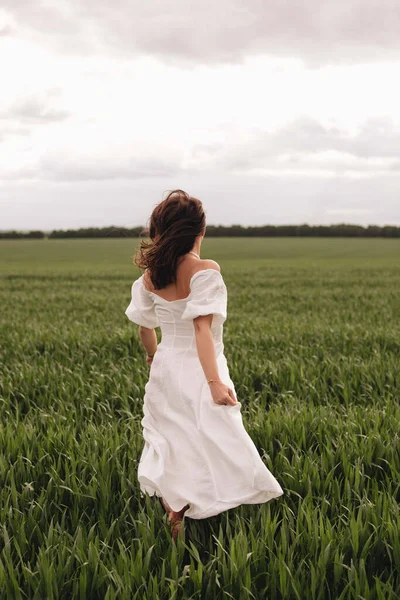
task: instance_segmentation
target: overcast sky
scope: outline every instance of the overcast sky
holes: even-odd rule
[[[43,229],[114,225],[129,226],[146,225],[152,208],[172,190],[180,187],[203,201],[209,224],[319,223],[400,224],[400,0],[348,0],[339,2],[263,0],[203,2],[188,1],[98,0],[2,0],[0,11],[1,98],[0,102],[0,229]]]

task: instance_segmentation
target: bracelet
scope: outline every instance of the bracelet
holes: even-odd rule
[[[148,358],[153,358],[155,354],[154,352],[152,355],[151,355],[147,353],[146,353]]]
[[[206,383],[215,382],[221,382],[221,380],[215,379],[210,379],[206,381],[208,382]]]

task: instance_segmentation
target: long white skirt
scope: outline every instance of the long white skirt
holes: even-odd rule
[[[160,344],[151,366],[149,380],[146,385],[141,423],[145,442],[138,468],[138,478],[142,493],[161,496],[174,511],[180,511],[187,503],[191,506],[185,513],[185,517],[201,519],[213,516],[226,510],[244,504],[264,503],[283,494],[281,486],[263,462],[243,423],[240,402],[234,406],[218,405],[214,403],[211,392],[197,355],[171,348],[162,348]],[[223,351],[216,357],[220,379],[236,392]]]

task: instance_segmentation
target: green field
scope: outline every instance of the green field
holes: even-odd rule
[[[141,497],[136,479],[137,464],[144,440],[141,435],[142,401],[148,371],[136,326],[125,317],[132,282],[141,273],[132,265],[135,239],[0,241],[0,362],[0,599],[130,599],[298,599],[400,599],[400,404],[400,239],[205,238],[201,256],[219,261],[228,290],[228,316],[224,329],[225,352],[242,410],[244,423],[263,459],[284,489],[285,495],[264,505],[243,505],[207,520],[185,520],[185,537],[174,547],[163,509],[155,498]]]

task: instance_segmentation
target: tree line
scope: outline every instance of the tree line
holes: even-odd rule
[[[236,224],[228,226],[220,225],[207,225],[207,237],[370,237],[400,238],[400,226],[390,225],[379,226],[375,225],[364,226],[352,224],[341,223],[330,225],[310,225],[306,224],[296,225],[274,225],[244,226]],[[148,229],[141,226],[130,228],[111,226],[100,228],[87,228],[60,230],[54,230],[50,232],[44,232],[39,230],[29,231],[6,230],[0,231],[0,239],[55,239],[78,238],[135,238],[148,236]]]

